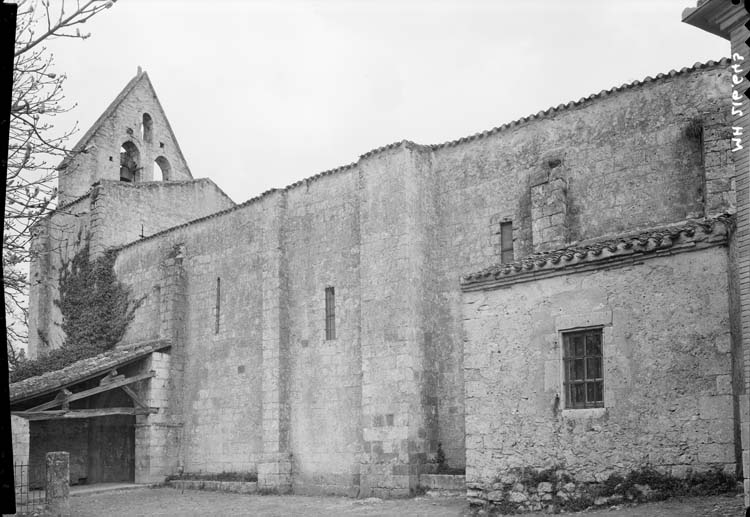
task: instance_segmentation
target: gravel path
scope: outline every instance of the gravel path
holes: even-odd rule
[[[410,516],[455,517],[474,515],[462,499],[422,497],[403,500],[391,500],[369,499],[358,500],[334,497],[278,496],[265,496],[186,490],[182,493],[178,490],[170,488],[138,489],[76,496],[71,498],[72,514],[77,517],[184,516],[319,516],[323,517],[348,516]],[[703,498],[682,498],[630,507],[614,508],[576,514],[591,517],[736,517],[743,515],[743,498],[735,496],[716,496]],[[525,514],[536,517],[549,514]]]

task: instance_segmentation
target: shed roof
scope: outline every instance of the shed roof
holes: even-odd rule
[[[62,389],[63,387],[78,383],[107,372],[112,369],[132,362],[147,356],[153,352],[162,350],[171,346],[170,340],[156,340],[128,345],[122,345],[96,356],[80,360],[60,369],[10,384],[9,388],[11,405],[17,403]]]

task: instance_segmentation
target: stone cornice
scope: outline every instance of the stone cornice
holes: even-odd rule
[[[499,288],[518,283],[532,281],[549,277],[639,262],[648,259],[725,244],[734,224],[734,217],[726,215],[722,215],[711,219],[693,220],[677,225],[660,227],[645,231],[604,238],[549,252],[535,254],[509,264],[497,264],[478,272],[461,277],[461,287],[463,291],[470,291]]]
[[[682,21],[730,41],[732,30],[747,21],[748,16],[742,4],[734,5],[730,0],[702,0],[698,2],[697,7],[685,9],[682,14]]]

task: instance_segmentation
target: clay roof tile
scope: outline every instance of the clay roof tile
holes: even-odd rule
[[[537,253],[510,263],[493,265],[481,271],[466,275],[460,280],[463,286],[479,282],[484,278],[504,276],[516,274],[524,274],[529,271],[557,269],[582,262],[592,262],[610,259],[614,257],[631,255],[635,253],[653,253],[680,245],[705,239],[718,231],[722,232],[718,237],[725,236],[734,226],[734,215],[724,214],[709,219],[697,220],[689,220],[681,224],[655,228],[615,237],[603,237],[587,243],[575,244],[569,247],[551,251]]]

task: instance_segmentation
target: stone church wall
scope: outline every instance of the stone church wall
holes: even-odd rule
[[[296,492],[321,491],[350,495],[352,486],[358,486],[361,445],[362,404],[360,313],[361,309],[359,200],[358,189],[359,174],[356,168],[334,176],[329,176],[287,191],[288,204],[283,242],[287,252],[290,389],[290,444],[293,455],[294,488]],[[325,329],[325,290],[328,286],[334,288],[335,310],[335,339],[327,340]]]
[[[477,494],[486,493],[510,469],[559,467],[583,482],[602,481],[615,472],[622,475],[649,465],[681,478],[690,470],[703,471],[716,467],[734,475],[737,462],[732,374],[732,342],[729,323],[728,254],[725,245],[652,259],[615,268],[590,271],[511,285],[505,288],[464,293],[466,406],[467,484]],[[561,331],[592,326],[603,327],[604,408],[565,409],[562,372]]]
[[[451,464],[463,465],[463,390],[461,300],[456,278],[468,272],[479,270],[499,261],[497,221],[512,220],[516,260],[538,249],[546,240],[532,237],[532,225],[549,216],[547,203],[538,216],[531,198],[535,186],[556,175],[564,180],[567,212],[555,238],[570,242],[630,229],[667,223],[703,215],[703,183],[700,139],[690,138],[686,133],[694,119],[704,119],[706,110],[727,109],[729,74],[723,66],[608,94],[590,103],[479,138],[470,137],[435,150],[432,161],[434,187],[439,208],[435,224],[438,232],[435,248],[440,261],[434,281],[440,297],[435,335],[440,375],[438,402],[440,440]],[[732,208],[725,203],[714,213]],[[729,145],[728,134],[722,143]]]
[[[605,95],[596,100],[489,134],[439,146],[421,146],[404,141],[363,155],[356,164],[266,194],[231,210],[128,245],[120,251],[116,269],[138,296],[148,295],[129,331],[127,342],[152,338],[164,329],[166,281],[179,254],[185,288],[184,330],[176,342],[185,383],[173,394],[182,406],[174,417],[184,420],[182,453],[186,470],[237,470],[258,468],[259,473],[293,481],[295,490],[349,493],[358,486],[360,495],[404,495],[415,488],[420,465],[435,460],[439,442],[451,467],[464,467],[464,426],[477,424],[476,406],[464,410],[465,381],[463,313],[458,278],[499,260],[498,224],[505,220],[513,221],[515,258],[558,243],[586,239],[630,228],[673,222],[704,213],[701,140],[689,131],[704,112],[727,100],[726,73],[722,67],[710,67]],[[335,287],[336,340],[325,340],[325,288]],[[219,281],[219,333],[215,332],[217,277]],[[643,324],[662,320],[647,314]],[[494,425],[482,416],[481,426]]]
[[[29,314],[28,319],[29,329],[28,356],[33,359],[37,356],[61,345],[65,339],[61,327],[62,319],[59,308],[53,301],[59,298],[59,276],[64,263],[68,262],[80,248],[84,238],[90,231],[91,198],[87,195],[63,207],[49,217],[40,221],[33,229],[34,234],[31,245],[32,257],[29,273]]]
[[[152,182],[136,184],[107,180],[100,182],[97,201],[98,214],[95,238],[100,249],[118,246],[139,240],[143,236],[149,236],[164,230],[213,213],[233,207],[234,203],[209,179],[201,179],[177,182]]]
[[[190,472],[205,471],[211,472],[256,470],[262,449],[263,417],[261,412],[263,369],[262,347],[264,318],[263,273],[268,269],[263,212],[269,208],[261,201],[248,208],[232,211],[222,216],[212,217],[121,250],[116,265],[118,276],[132,286],[134,297],[147,296],[145,304],[139,309],[124,341],[141,341],[158,326],[156,322],[176,316],[167,312],[166,289],[174,272],[166,266],[179,253],[186,280],[186,298],[183,333],[173,345],[172,354],[181,358],[183,376],[186,382],[174,385],[174,418],[183,423],[181,457],[185,470]]]

